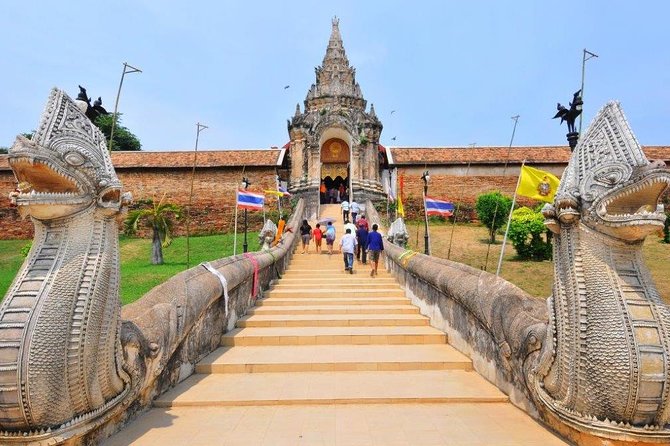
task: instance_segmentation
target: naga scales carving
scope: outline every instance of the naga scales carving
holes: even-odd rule
[[[38,129],[31,140],[19,136],[9,152],[9,162],[19,184],[18,191],[10,195],[23,217],[30,216],[36,228],[32,249],[0,306],[0,409],[1,441],[35,441],[60,435],[103,416],[130,393],[130,376],[123,370],[121,345],[119,338],[120,327],[118,227],[115,218],[128,197],[121,193],[121,185],[114,171],[103,136],[70,98],[55,88],[49,98]]]
[[[555,273],[553,296],[548,300],[549,318],[549,333],[530,386],[543,405],[563,422],[579,430],[614,438],[635,436],[640,439],[670,438],[670,431],[667,426],[670,418],[670,309],[662,301],[642,258],[642,245],[647,235],[663,227],[665,215],[657,205],[659,198],[670,182],[670,175],[663,162],[648,161],[628,124],[618,103],[610,101],[598,114],[585,135],[579,142],[564,173],[554,204],[545,206],[546,225],[557,234],[554,245]]]

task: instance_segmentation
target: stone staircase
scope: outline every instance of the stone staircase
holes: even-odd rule
[[[221,347],[196,366],[196,374],[157,399],[152,410],[107,441],[106,445],[147,444],[195,445],[200,444],[253,445],[357,445],[540,444],[544,446],[563,443],[509,403],[508,397],[473,371],[471,361],[448,344],[445,334],[431,327],[390,274],[380,269],[378,276],[371,278],[367,267],[356,263],[354,275],[345,274],[341,254],[316,256],[312,245],[310,254],[295,254],[285,275],[248,314],[238,321],[237,328],[221,336]],[[324,214],[339,212],[333,205]],[[338,240],[343,231],[339,223]]]

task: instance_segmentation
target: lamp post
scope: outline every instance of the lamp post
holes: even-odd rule
[[[430,255],[429,239],[428,224],[428,219],[426,207],[426,200],[428,188],[428,185],[430,178],[428,170],[425,170],[421,178],[423,180],[424,184],[423,196],[424,200],[424,212],[425,222],[424,245],[424,255]]]
[[[248,219],[248,211],[245,207],[244,212],[244,236],[243,249],[243,253],[247,253],[248,251],[247,235]],[[242,182],[242,186],[245,191],[246,191],[249,185],[251,184],[247,177],[243,177]]]
[[[124,65],[122,74],[116,98],[113,117],[112,125],[110,133],[110,137],[108,147],[110,152],[112,151],[113,139],[116,121],[117,119],[118,105],[125,74],[130,73],[142,72],[141,70],[128,64],[125,62],[122,64]]]

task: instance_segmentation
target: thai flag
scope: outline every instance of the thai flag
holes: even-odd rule
[[[241,209],[256,210],[262,210],[264,205],[264,195],[262,194],[253,193],[242,190],[238,190],[237,195],[237,207]]]
[[[425,207],[427,216],[434,215],[440,215],[444,217],[448,217],[453,215],[454,209],[454,204],[443,200],[432,198],[425,196]]]

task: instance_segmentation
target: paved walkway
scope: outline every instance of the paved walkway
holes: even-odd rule
[[[221,347],[196,366],[196,374],[156,400],[155,407],[108,441],[105,445],[294,445],[558,445],[563,443],[509,403],[507,396],[472,370],[472,362],[448,344],[445,334],[429,326],[427,319],[413,306],[393,277],[384,270],[371,279],[367,265],[355,264],[355,275],[345,274],[341,254],[316,256],[313,245],[309,254],[296,253],[286,274],[249,313],[238,322],[237,328],[222,336]],[[325,206],[322,216],[339,216],[339,207]],[[338,239],[344,232],[338,219]]]

